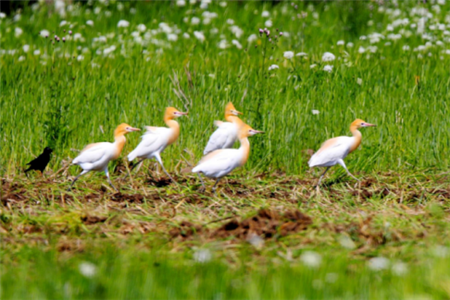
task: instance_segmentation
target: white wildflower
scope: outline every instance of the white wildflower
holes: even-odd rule
[[[0,19],[4,19],[6,16],[6,14],[2,12],[0,12]]]
[[[306,251],[301,254],[300,259],[306,266],[314,268],[319,267],[321,263],[322,259],[321,255],[315,252],[311,251]]]
[[[78,55],[77,58],[78,61],[80,61],[84,60],[84,56],[82,55]]]
[[[341,235],[338,240],[342,247],[349,249],[353,249],[357,247],[356,246],[352,239],[349,236],[345,235]],[[362,82],[362,79],[358,78],[357,81],[357,82],[360,86]]]
[[[176,5],[180,7],[182,7],[186,5],[186,1],[184,0],[177,0]]]
[[[200,18],[196,17],[192,17],[191,22],[191,24],[196,25],[198,25],[200,22],[201,21]]]
[[[321,112],[318,110],[312,110],[312,114],[315,115],[317,115]]]
[[[104,49],[103,52],[104,55],[106,56],[110,54],[111,53],[116,50],[116,47],[113,45],[109,47]]]
[[[307,56],[307,53],[303,52],[300,52],[295,55],[301,57]]]
[[[240,41],[234,40],[232,40],[232,44],[234,44],[238,49],[242,49],[242,45],[238,42]]]
[[[132,7],[130,9],[130,13],[132,14],[136,14],[137,10],[136,12],[136,8]]]
[[[434,246],[433,253],[436,257],[442,258],[446,258],[450,253],[449,248],[441,245],[439,245],[435,247]],[[449,51],[448,55],[449,53],[450,55],[450,50],[446,50]]]
[[[207,249],[199,249],[194,252],[193,257],[194,261],[201,263],[204,263],[209,261],[212,259],[212,255],[210,251]]]
[[[444,44],[442,41],[438,40],[437,42],[436,40],[436,45],[439,46],[443,46]]]
[[[269,17],[270,15],[271,14],[267,11],[263,11],[262,13],[262,17]]]
[[[364,53],[366,50],[364,47],[360,46],[358,50],[359,53]]]
[[[30,50],[30,46],[27,44],[23,46],[23,50],[24,52],[28,52]]]
[[[23,31],[21,28],[17,27],[15,29],[15,37],[20,37],[18,36],[22,35]]]
[[[167,37],[169,41],[176,41],[178,40],[178,36],[176,34],[170,33],[172,34],[168,34]]]
[[[120,20],[117,25],[117,27],[128,27],[130,24],[128,21],[124,20]]]
[[[219,48],[222,49],[226,49],[228,46],[227,40],[225,39],[224,39],[220,41],[218,45]]]
[[[226,22],[227,24],[232,25],[234,24],[234,20],[232,19],[227,19]]]
[[[384,257],[372,257],[368,262],[368,267],[372,270],[377,271],[387,269],[389,265],[389,259],[388,259]]]
[[[357,83],[358,85],[362,85],[363,80],[361,78],[357,78]]]
[[[362,40],[366,40],[367,38],[367,37],[363,35],[362,37],[361,35],[359,39]]]
[[[86,24],[90,26],[93,26],[94,24],[95,23],[91,20],[86,21]]]
[[[225,1],[223,1],[218,4],[222,7],[226,7],[227,6],[227,2]]]
[[[189,39],[190,37],[190,36],[186,31],[184,34],[183,32],[183,36],[185,39]]]
[[[74,35],[74,39],[75,41],[79,40],[82,41],[83,39],[82,35],[79,33],[75,33]]]
[[[19,63],[20,62],[25,60],[25,57],[24,56],[20,56],[18,59]]]
[[[392,273],[397,276],[401,276],[405,275],[408,271],[408,267],[406,263],[401,262],[397,262],[392,265]]]
[[[337,43],[338,46],[343,45],[345,45],[345,42],[343,40],[339,40]]]
[[[194,36],[199,40],[202,42],[205,40],[205,36],[204,36],[203,32],[199,31],[194,31]]]
[[[269,66],[268,70],[270,71],[275,69],[279,69],[279,66],[274,64],[270,66]]]
[[[59,25],[61,27],[67,25],[67,21],[66,20],[62,20]]]
[[[260,235],[255,234],[251,234],[247,240],[247,241],[257,249],[261,249],[264,245],[264,239],[259,236]]]
[[[348,42],[346,46],[349,48],[351,48],[355,45],[351,42],[349,42],[349,44]]]
[[[322,57],[322,61],[326,62],[335,60],[336,56],[335,58],[335,55],[329,52],[325,52]]]
[[[388,30],[386,31],[393,31],[394,29],[395,28],[391,25],[388,25],[386,29]]]
[[[331,71],[332,73],[333,66],[329,65],[325,65],[323,69],[325,71],[330,73]]]
[[[82,275],[88,278],[92,278],[97,272],[97,267],[93,264],[89,262],[81,262],[79,266],[79,270]]]
[[[41,54],[40,50],[38,49],[34,51],[33,54],[37,56]]]
[[[311,65],[310,66],[311,70],[312,69],[316,67],[317,65],[318,64],[313,64]]]
[[[265,24],[265,26],[270,28],[271,26],[272,28],[273,22],[271,20],[267,20],[264,24]]]
[[[294,52],[292,51],[285,51],[284,53],[284,57],[287,59],[292,59],[294,56]]]
[[[243,34],[244,33],[242,29],[239,27],[235,25],[234,25],[230,27],[230,29],[234,35],[238,38],[240,38]]]
[[[248,40],[247,38],[248,43],[252,43],[252,42],[257,40],[257,35],[255,34],[251,34],[248,38]]]
[[[146,30],[146,25],[142,24],[139,24],[137,27],[137,29],[141,32],[147,31]]]

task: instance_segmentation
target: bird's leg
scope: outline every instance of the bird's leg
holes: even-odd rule
[[[72,188],[76,181],[83,175],[89,172],[88,170],[83,170],[79,175],[75,177],[75,178],[70,186],[67,191],[71,191]]]
[[[163,170],[166,174],[171,180],[172,182],[177,184],[177,183],[167,171],[164,166],[161,158],[159,154],[155,156],[157,157],[156,158]]]
[[[201,182],[202,186],[201,190],[200,188],[199,191],[200,192],[204,192],[206,189],[206,187],[202,178],[200,174],[201,173],[197,173],[198,176]]]
[[[124,180],[129,176],[131,176],[131,173],[138,165],[139,167],[136,172],[136,174],[137,174],[142,164],[145,159],[144,157],[143,159],[142,159],[132,166],[131,169],[130,169],[128,174],[126,174],[126,177],[125,175]]]
[[[331,167],[327,167],[320,177],[317,185],[316,186],[317,191],[319,191],[319,187],[324,176],[330,168]]]
[[[215,183],[213,187],[212,188],[213,193],[217,196],[216,191],[216,187],[218,183],[221,178],[217,178]]]
[[[118,193],[119,191],[112,183],[110,179],[108,168],[106,167],[104,171],[107,178],[108,182],[112,188],[113,187]]]
[[[360,180],[350,173],[345,164],[343,160],[341,159],[339,159],[338,162],[346,171],[348,175],[358,181],[360,181]]]

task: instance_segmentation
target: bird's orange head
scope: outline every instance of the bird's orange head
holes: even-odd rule
[[[375,127],[376,125],[368,123],[360,119],[356,119],[356,120],[352,122],[350,128],[358,129],[364,127]]]
[[[239,133],[239,137],[242,138],[247,138],[247,137],[255,135],[255,134],[264,133],[263,131],[254,130],[253,128],[246,124],[244,124],[240,129]]]
[[[241,114],[243,114],[242,113],[236,110],[234,106],[230,101],[226,106],[225,111],[225,119],[226,119],[231,116],[237,116]]]
[[[165,111],[164,119],[166,120],[170,120],[189,114],[186,112],[181,112],[175,108],[173,107],[167,107]]]
[[[114,134],[115,137],[124,135],[130,132],[136,131],[140,131],[140,129],[138,128],[134,128],[129,125],[125,123],[122,123],[115,129]]]

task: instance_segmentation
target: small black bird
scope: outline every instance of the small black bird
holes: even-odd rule
[[[32,170],[39,170],[43,175],[43,172],[48,164],[50,160],[50,156],[53,150],[51,148],[47,147],[46,147],[43,152],[43,153],[38,156],[38,157],[26,164],[30,166],[26,171],[25,169],[25,173],[28,177],[27,171],[28,172]]]

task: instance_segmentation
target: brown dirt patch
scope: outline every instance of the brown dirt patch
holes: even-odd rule
[[[188,238],[197,234],[206,236],[209,238],[225,238],[233,236],[241,240],[245,240],[250,236],[254,234],[258,235],[266,239],[279,236],[285,236],[305,229],[312,224],[312,218],[304,214],[297,210],[291,210],[281,214],[275,211],[267,209],[262,209],[254,216],[241,221],[234,219],[228,222],[216,230],[207,229],[200,225],[195,225],[184,220],[177,228],[173,228],[169,233],[172,237],[177,237]]]

